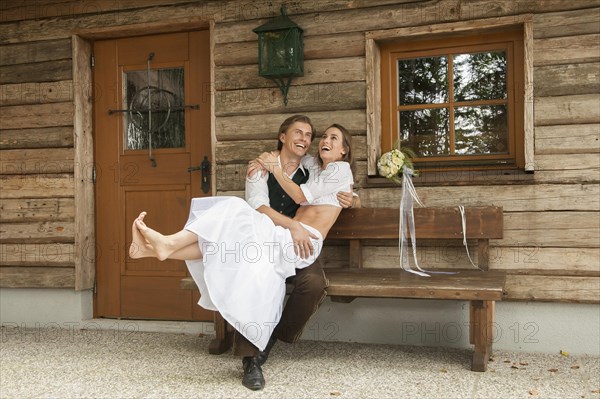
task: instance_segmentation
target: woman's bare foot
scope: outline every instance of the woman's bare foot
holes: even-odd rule
[[[172,254],[174,250],[166,237],[162,234],[148,227],[143,221],[146,212],[142,212],[138,218],[134,221],[134,225],[145,241],[148,248],[152,248],[153,256],[162,261],[168,258]]]
[[[140,233],[136,225],[137,220],[142,221],[147,213],[143,211],[134,221],[132,225],[132,242],[129,249],[129,254],[130,258],[135,259],[147,257],[156,257],[153,248],[145,239]]]

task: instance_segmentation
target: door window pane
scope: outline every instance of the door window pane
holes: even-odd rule
[[[459,107],[455,108],[455,154],[460,155],[487,154],[508,154],[508,146],[507,110],[505,105],[499,105],[497,106],[487,106]]]
[[[507,98],[506,70],[507,64],[506,56],[505,52],[479,52],[481,53],[459,54],[453,56],[454,101],[459,101],[480,100],[503,99]]]
[[[400,138],[407,147],[411,148],[420,157],[427,156],[446,155],[450,154],[449,115],[448,109],[442,108],[440,109],[425,109],[410,111],[403,111],[399,112],[400,129]]]
[[[399,105],[429,104],[436,103],[444,103],[448,101],[448,72],[447,57],[443,56],[431,57],[398,60],[398,77]]]
[[[151,143],[152,148],[176,148],[185,146],[184,81],[184,68],[157,69],[150,71],[150,80],[146,70],[124,72],[124,103],[129,111],[124,114],[125,145],[127,149],[148,149]]]

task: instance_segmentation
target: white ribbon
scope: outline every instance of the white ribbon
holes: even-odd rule
[[[421,276],[430,277],[430,274],[457,274],[457,272],[453,272],[433,271],[423,270],[418,264],[416,246],[416,238],[414,220],[413,201],[417,203],[419,206],[424,207],[416,192],[412,179],[414,171],[404,165],[403,169],[402,188],[402,193],[400,201],[399,224],[399,238],[400,260],[401,267],[406,271]],[[407,224],[410,237],[412,248],[414,263],[417,270],[412,269],[409,263],[406,247],[407,243],[407,228]],[[466,243],[466,232],[464,214],[463,215],[463,232],[464,240]]]
[[[412,182],[412,176],[414,171],[404,165],[403,169],[402,188],[402,193],[400,201],[399,222],[399,234],[400,262],[401,266],[405,271],[422,276],[429,277],[427,273],[419,267],[416,252],[416,242],[414,221],[413,200],[417,202],[420,206],[424,207],[418,196]],[[409,263],[406,248],[407,242],[407,227],[407,223],[412,246],[414,263],[416,267],[419,271],[412,269]]]
[[[476,268],[483,271],[481,268],[474,264],[469,252],[466,235],[466,220],[464,206],[460,205],[458,205],[461,215],[462,228],[463,238],[463,244],[465,247],[470,263]]]

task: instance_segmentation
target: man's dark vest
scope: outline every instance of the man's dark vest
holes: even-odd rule
[[[294,217],[299,206],[283,189],[272,174],[270,172],[269,174],[267,182],[269,194],[270,206],[277,211],[289,217]],[[294,175],[292,179],[298,185],[305,183],[308,179],[308,169],[304,173],[300,167]]]

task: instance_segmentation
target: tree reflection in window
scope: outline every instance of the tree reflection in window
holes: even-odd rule
[[[399,105],[429,104],[434,103],[446,103],[448,100],[448,66],[447,57],[430,57],[402,60],[398,60],[398,65],[399,77],[398,81],[399,89]]]
[[[507,96],[507,62],[505,52],[498,51],[454,54],[397,60],[398,82],[398,136],[421,157],[478,155],[489,154],[507,154],[509,137],[507,123],[508,113]]]
[[[471,54],[458,54],[453,56],[453,77],[454,101],[485,100],[506,99],[507,95],[506,74],[506,57],[504,52],[482,52]]]
[[[124,114],[125,143],[127,149],[133,150],[149,148],[149,130],[152,138],[152,148],[176,148],[185,146],[185,114],[183,109],[184,101],[184,68],[170,68],[168,69],[158,69],[150,71],[150,82],[148,82],[148,75],[146,70],[138,71],[129,71],[124,73],[124,101],[130,111]],[[150,120],[148,110],[150,104],[152,111]]]
[[[460,155],[489,154],[504,154],[508,153],[507,143],[508,139],[507,116],[506,106],[503,105],[492,106],[456,107],[454,112],[455,132],[455,154]]]
[[[403,141],[420,156],[431,156],[446,155],[450,154],[449,116],[448,109],[444,108],[438,109],[424,109],[412,111],[406,111],[400,112],[400,136]]]

